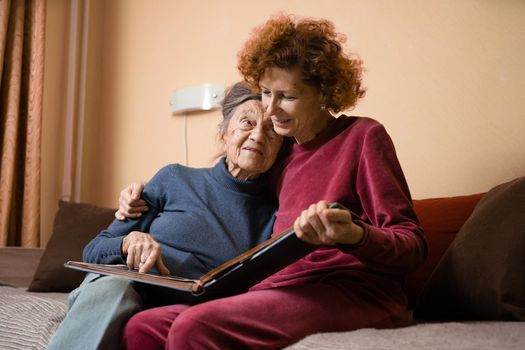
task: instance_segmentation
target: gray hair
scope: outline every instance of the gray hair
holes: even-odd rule
[[[222,102],[222,109],[223,119],[219,126],[219,136],[221,137],[225,134],[231,119],[235,112],[238,106],[245,102],[249,100],[256,100],[261,101],[261,94],[253,91],[250,85],[243,81],[236,83],[227,90],[224,98]]]

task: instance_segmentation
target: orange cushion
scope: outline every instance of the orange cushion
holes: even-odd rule
[[[433,272],[417,302],[416,315],[419,319],[474,320],[502,320],[525,321],[525,214],[525,177],[520,177],[492,188],[481,200],[454,239]]]
[[[405,287],[411,305],[420,294],[426,282],[437,265],[446,250],[464,223],[471,214],[478,201],[484,196],[484,193],[470,195],[440,198],[422,199],[413,201],[415,210],[417,214],[425,234],[429,248],[428,257],[425,263],[415,271],[407,276]]]

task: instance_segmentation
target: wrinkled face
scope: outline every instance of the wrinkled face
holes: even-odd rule
[[[270,118],[265,116],[262,105],[259,101],[249,100],[237,107],[229,123],[223,138],[228,169],[233,176],[243,179],[253,179],[269,169],[273,164],[283,141],[282,137],[274,131],[272,122]]]
[[[262,94],[262,103],[267,115],[271,117],[276,132],[283,136],[294,137],[297,143],[304,143],[314,138],[324,127],[329,114],[321,110],[322,96],[318,90],[311,86],[304,83],[299,68],[285,69],[272,67],[266,69],[261,79],[259,84]]]

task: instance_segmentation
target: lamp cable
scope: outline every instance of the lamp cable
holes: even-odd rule
[[[184,132],[183,139],[183,143],[184,159],[185,165],[188,166],[188,146],[187,127],[187,113],[184,113],[184,121],[183,134]]]

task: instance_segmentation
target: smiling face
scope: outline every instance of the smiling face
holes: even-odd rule
[[[282,137],[274,131],[271,119],[264,115],[264,111],[260,102],[255,100],[249,100],[237,107],[233,115],[223,136],[224,145],[228,169],[233,176],[242,179],[254,179],[267,170],[273,165],[283,141]]]
[[[271,117],[276,132],[281,135],[295,138],[297,143],[304,143],[313,139],[318,133],[324,129],[331,115],[322,109],[322,95],[317,89],[303,82],[301,73],[298,68],[288,69],[284,69],[273,67],[266,69],[259,83],[262,94],[262,103],[267,115]]]

